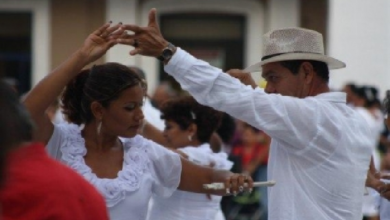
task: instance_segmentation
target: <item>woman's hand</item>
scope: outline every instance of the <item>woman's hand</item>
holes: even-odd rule
[[[80,50],[81,53],[86,60],[87,64],[95,61],[104,55],[111,47],[115,45],[118,38],[125,32],[121,29],[122,23],[118,23],[117,25],[111,26],[111,21],[96,30],[88,36]]]
[[[135,48],[129,52],[131,56],[139,54],[141,55],[156,57],[160,56],[164,48],[168,46],[168,41],[165,40],[160,31],[158,23],[156,17],[156,9],[152,9],[149,13],[149,17],[148,26],[142,27],[135,25],[124,25],[123,29],[133,32],[135,34],[124,34],[116,41],[121,44],[133,46]]]
[[[199,193],[211,194],[224,196],[233,194],[234,195],[246,191],[251,192],[253,187],[253,182],[252,178],[248,175],[244,174],[236,174],[226,170],[213,169],[209,167],[198,165],[183,158],[181,158],[182,164],[182,168],[181,179],[180,184],[178,188],[180,190],[192,192]],[[219,184],[223,183],[223,187],[217,189],[205,188],[204,185],[207,184],[212,184],[214,183]]]
[[[253,182],[252,177],[246,174],[234,174],[230,176],[230,177],[226,179],[224,183],[227,196],[228,195],[232,194],[235,196],[239,193],[241,193],[245,191],[250,192],[252,192],[253,188]]]

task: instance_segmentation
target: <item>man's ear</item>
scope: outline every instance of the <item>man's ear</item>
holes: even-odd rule
[[[103,112],[104,108],[99,102],[95,101],[93,101],[90,106],[92,114],[93,114],[94,118],[99,119],[97,120],[102,120],[103,116]]]
[[[313,82],[314,76],[315,74],[314,69],[311,63],[309,62],[303,62],[301,65],[301,69],[304,75],[303,75],[305,83],[307,84],[311,84]]]

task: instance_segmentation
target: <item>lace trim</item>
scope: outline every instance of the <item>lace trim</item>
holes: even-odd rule
[[[234,163],[228,160],[228,156],[225,152],[213,153],[213,152],[210,146],[210,144],[206,143],[203,144],[197,147],[189,146],[186,147],[181,150],[185,153],[187,153],[191,160],[192,159],[197,164],[209,166],[213,161],[214,164],[214,169],[217,169],[230,170]],[[205,159],[206,158],[210,159],[209,160],[210,164],[202,164],[202,162],[201,161]],[[202,152],[202,154],[200,155],[197,153],[193,154],[192,152]],[[199,158],[201,155],[202,158]],[[200,161],[197,159],[202,160]]]
[[[147,147],[144,147],[144,143],[143,138],[139,136],[129,139],[124,140],[123,144],[124,148],[124,162],[123,169],[118,172],[117,178],[113,179],[98,178],[86,164],[84,158],[87,152],[85,145],[85,141],[82,137],[80,128],[76,125],[67,125],[62,128],[66,135],[66,141],[61,145],[62,160],[69,166],[80,174],[98,189],[105,199],[108,207],[113,207],[126,197],[126,192],[130,192],[139,189],[143,174],[147,171],[150,163],[150,161],[147,155]]]

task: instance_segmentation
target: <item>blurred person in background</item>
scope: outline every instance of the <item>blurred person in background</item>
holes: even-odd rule
[[[237,123],[236,125],[236,120],[228,114],[227,113],[223,113],[221,123],[217,130],[217,134],[221,137],[223,143],[222,144],[222,152],[224,152],[228,154],[228,160],[233,162],[233,166],[231,169],[232,172],[239,173],[243,172],[241,161],[241,158],[232,154],[231,153],[232,148],[234,143],[234,138],[236,133]],[[231,211],[232,204],[235,197],[223,197],[221,201],[221,208],[225,217],[229,219],[228,216]]]
[[[389,130],[385,125],[384,128],[380,136],[379,144],[378,145],[378,149],[381,154],[386,154],[390,148],[390,132]]]
[[[236,131],[236,124],[235,119],[226,113],[223,112],[222,115],[221,123],[216,132],[221,139],[223,145],[221,151],[226,153],[229,154],[230,154],[232,146],[232,142]]]
[[[369,186],[377,191],[375,198],[376,205],[379,213],[379,219],[386,220],[390,219],[390,174],[389,176],[390,168],[390,151],[387,151],[384,156],[381,170],[378,172],[375,170],[368,174],[367,179],[368,186]],[[390,90],[388,90],[383,101],[383,111],[385,115],[385,123],[388,129],[390,127],[390,119],[388,116],[390,113]]]
[[[216,111],[209,107],[203,106],[199,104],[190,96],[171,99],[165,102],[161,107],[162,117],[165,121],[165,128],[163,133],[159,134],[165,138],[166,146],[178,153],[187,159],[202,166],[210,166],[217,169],[230,170],[233,164],[228,159],[226,153],[214,153],[209,144],[211,137],[218,127],[221,119],[222,113]],[[177,190],[169,198],[164,198],[157,196],[153,196],[153,204],[149,219],[152,220],[156,219],[165,220],[179,220],[183,219],[194,220],[215,220],[218,213],[222,213],[220,205],[221,196],[215,196],[197,193],[186,192]]]
[[[63,123],[66,122],[65,119],[65,117],[62,112],[61,107],[60,101],[60,97],[58,97],[49,107],[46,111],[47,114],[52,123],[57,124]]]
[[[370,132],[366,134],[369,138],[371,142],[369,146],[372,151],[373,165],[375,170],[380,170],[380,163],[381,158],[377,147],[379,143],[381,133],[384,128],[383,120],[384,118],[380,106],[378,108],[378,101],[380,105],[380,102],[378,96],[378,90],[374,87],[365,85],[363,86],[356,86],[352,88],[352,96],[354,96],[354,103],[353,108],[367,121]],[[377,192],[373,188],[368,188],[368,194],[364,196],[363,201],[363,206],[362,208],[364,219],[374,220],[378,219],[379,214],[375,202],[375,195]]]
[[[384,127],[383,120],[384,122],[384,116],[382,112],[378,95],[378,91],[375,87],[369,86],[361,86],[354,89],[355,100],[354,105],[357,112],[368,122],[368,126],[371,132],[370,135],[370,139],[372,143],[370,147],[371,147],[374,161],[375,168],[378,169],[380,168],[380,156],[377,148],[379,141],[381,132],[383,131]]]
[[[176,90],[174,90],[170,82],[168,81],[163,81],[159,83],[159,84],[156,88],[152,96],[151,97],[151,102],[153,106],[159,109],[164,102],[172,98],[178,97],[179,95]]]
[[[347,104],[352,107],[355,106],[355,102],[356,96],[355,91],[357,87],[354,83],[348,83],[343,87],[342,91],[346,93],[347,97]]]
[[[242,121],[242,129],[241,134],[238,141],[233,147],[231,154],[241,159],[241,165],[243,169],[243,172],[245,172],[252,176],[255,181],[267,181],[267,167],[269,151],[270,142],[271,140],[268,135],[256,128]],[[262,213],[261,219],[267,220],[267,212],[266,212],[268,203],[267,188],[265,187],[261,187],[258,189],[260,193],[259,195],[261,197],[259,198],[261,207],[258,207],[264,210]]]
[[[104,201],[96,189],[80,176],[69,168],[49,158],[46,152],[43,144],[33,141],[34,125],[25,107],[20,103],[17,95],[14,90],[0,80],[0,149],[3,158],[0,161],[2,165],[6,164],[5,173],[5,179],[0,190],[0,206],[2,210],[1,216],[6,220],[48,220],[52,219],[63,220],[87,220],[91,219],[108,220],[108,216]]]

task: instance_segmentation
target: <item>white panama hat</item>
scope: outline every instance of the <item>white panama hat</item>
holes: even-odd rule
[[[329,69],[338,69],[343,68],[347,65],[344,62],[328,56],[324,55],[324,47],[322,34],[315,31],[302,28],[285,28],[271,31],[264,35],[263,40],[263,56],[261,61],[246,68],[245,71],[252,72],[261,72],[261,67],[268,63],[291,60],[310,60],[321,61],[327,63]]]

